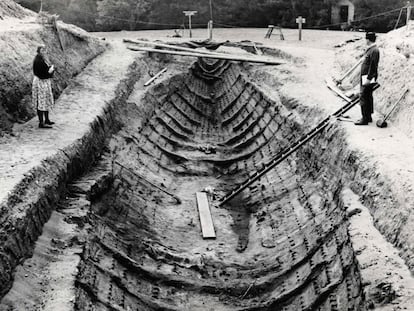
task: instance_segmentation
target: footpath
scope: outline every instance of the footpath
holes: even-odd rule
[[[137,54],[128,50],[121,45],[113,45],[110,49],[90,63],[81,74],[72,80],[56,102],[55,107],[51,114],[51,120],[56,123],[52,129],[39,129],[37,117],[22,125],[16,125],[13,132],[13,136],[4,137],[0,139],[0,202],[4,201],[11,192],[32,168],[40,165],[42,161],[54,155],[66,147],[85,137],[96,117],[101,115],[109,102],[115,98],[115,93],[120,82],[126,75],[129,67],[133,62]]]

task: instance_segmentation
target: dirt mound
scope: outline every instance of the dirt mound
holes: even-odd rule
[[[6,132],[10,132],[15,122],[25,122],[35,115],[31,103],[32,63],[38,46],[44,44],[48,49],[49,62],[56,66],[56,73],[53,79],[53,87],[55,99],[63,91],[72,76],[77,74],[95,57],[104,51],[105,47],[100,41],[79,28],[59,22],[55,24],[40,24],[36,22],[36,13],[31,18],[25,19],[9,18],[5,20],[0,20],[0,49],[2,53],[0,60],[0,136]],[[10,1],[0,3],[0,16],[5,8],[16,16],[24,16],[26,10]]]
[[[381,53],[379,69],[379,82],[382,86],[375,94],[375,109],[383,114],[387,114],[401,96],[406,89],[411,90],[400,103],[390,118],[394,125],[400,129],[410,137],[414,137],[414,112],[413,95],[411,91],[414,87],[414,68],[413,64],[414,48],[414,24],[410,24],[408,28],[405,26],[384,35],[380,35],[377,43]],[[342,46],[337,52],[337,62],[340,70],[344,72],[358,60],[364,53],[366,46],[365,40],[360,40]],[[344,87],[352,85],[358,87],[359,79],[359,70],[346,82],[349,84]]]
[[[1,20],[7,17],[22,18],[23,18],[30,16],[34,16],[34,13],[24,8],[13,1],[11,0],[2,0],[0,3],[0,20]]]

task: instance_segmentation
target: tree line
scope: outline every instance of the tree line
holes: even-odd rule
[[[20,5],[38,12],[42,1],[42,9],[51,13],[58,14],[63,21],[77,25],[89,31],[139,30],[146,29],[166,29],[187,27],[188,20],[181,11],[186,10],[195,10],[199,12],[192,18],[194,28],[205,27],[212,14],[216,27],[236,26],[241,27],[265,27],[269,24],[277,25],[288,28],[296,27],[295,21],[297,16],[301,15],[307,18],[306,27],[326,29],[338,29],[341,25],[331,25],[331,6],[340,0],[258,0],[254,1],[244,0],[211,0],[212,10],[210,10],[210,3],[206,0],[16,0]],[[407,4],[405,0],[353,0],[356,7],[355,20],[361,20],[351,24],[351,28],[383,32],[391,30],[397,21],[399,10],[373,18],[370,17],[402,7]],[[405,17],[405,12],[400,23],[403,24]]]

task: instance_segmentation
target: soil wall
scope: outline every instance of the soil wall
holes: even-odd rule
[[[120,82],[115,92],[116,96],[109,102],[101,115],[97,115],[87,134],[73,144],[63,149],[55,155],[44,160],[41,165],[27,173],[25,177],[9,196],[7,200],[0,205],[0,296],[4,296],[12,284],[15,267],[32,254],[35,241],[42,231],[44,223],[48,220],[58,201],[65,192],[66,183],[88,169],[101,152],[106,138],[117,128],[116,114],[115,110],[120,108],[129,96],[136,81],[141,75],[141,69],[137,69],[138,63],[134,62],[130,67],[125,79]]]
[[[18,18],[24,18],[29,16],[33,16],[36,14],[35,13],[29,10],[24,8],[16,3],[12,0],[2,0],[0,3],[0,20],[2,20],[9,17]]]
[[[413,217],[411,212],[412,196],[410,191],[406,192],[397,185],[383,172],[378,169],[368,156],[353,148],[348,143],[346,131],[340,125],[334,124],[322,135],[318,136],[300,149],[298,153],[298,174],[311,175],[315,172],[329,172],[329,176],[341,176],[345,187],[348,183],[350,187],[359,197],[363,204],[369,208],[374,219],[375,225],[386,238],[390,242],[400,249],[400,254],[412,272],[414,272],[414,239],[410,231],[412,231]],[[294,109],[294,113],[298,115],[295,120],[306,120],[306,126],[310,128],[312,124],[316,124],[323,112],[319,110],[302,104],[295,99],[293,94],[283,94],[283,102]]]

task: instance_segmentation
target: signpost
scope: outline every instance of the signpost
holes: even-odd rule
[[[212,4],[212,0],[209,0],[210,16],[210,21],[208,23],[208,30],[209,40],[211,41],[213,38],[213,17]]]
[[[306,23],[306,19],[301,16],[300,15],[297,19],[296,17],[296,23],[298,24],[299,30],[299,41],[303,40],[302,39],[302,25]]]
[[[197,13],[197,11],[183,11],[184,15],[189,17],[189,37],[192,38],[192,32],[191,17]]]

